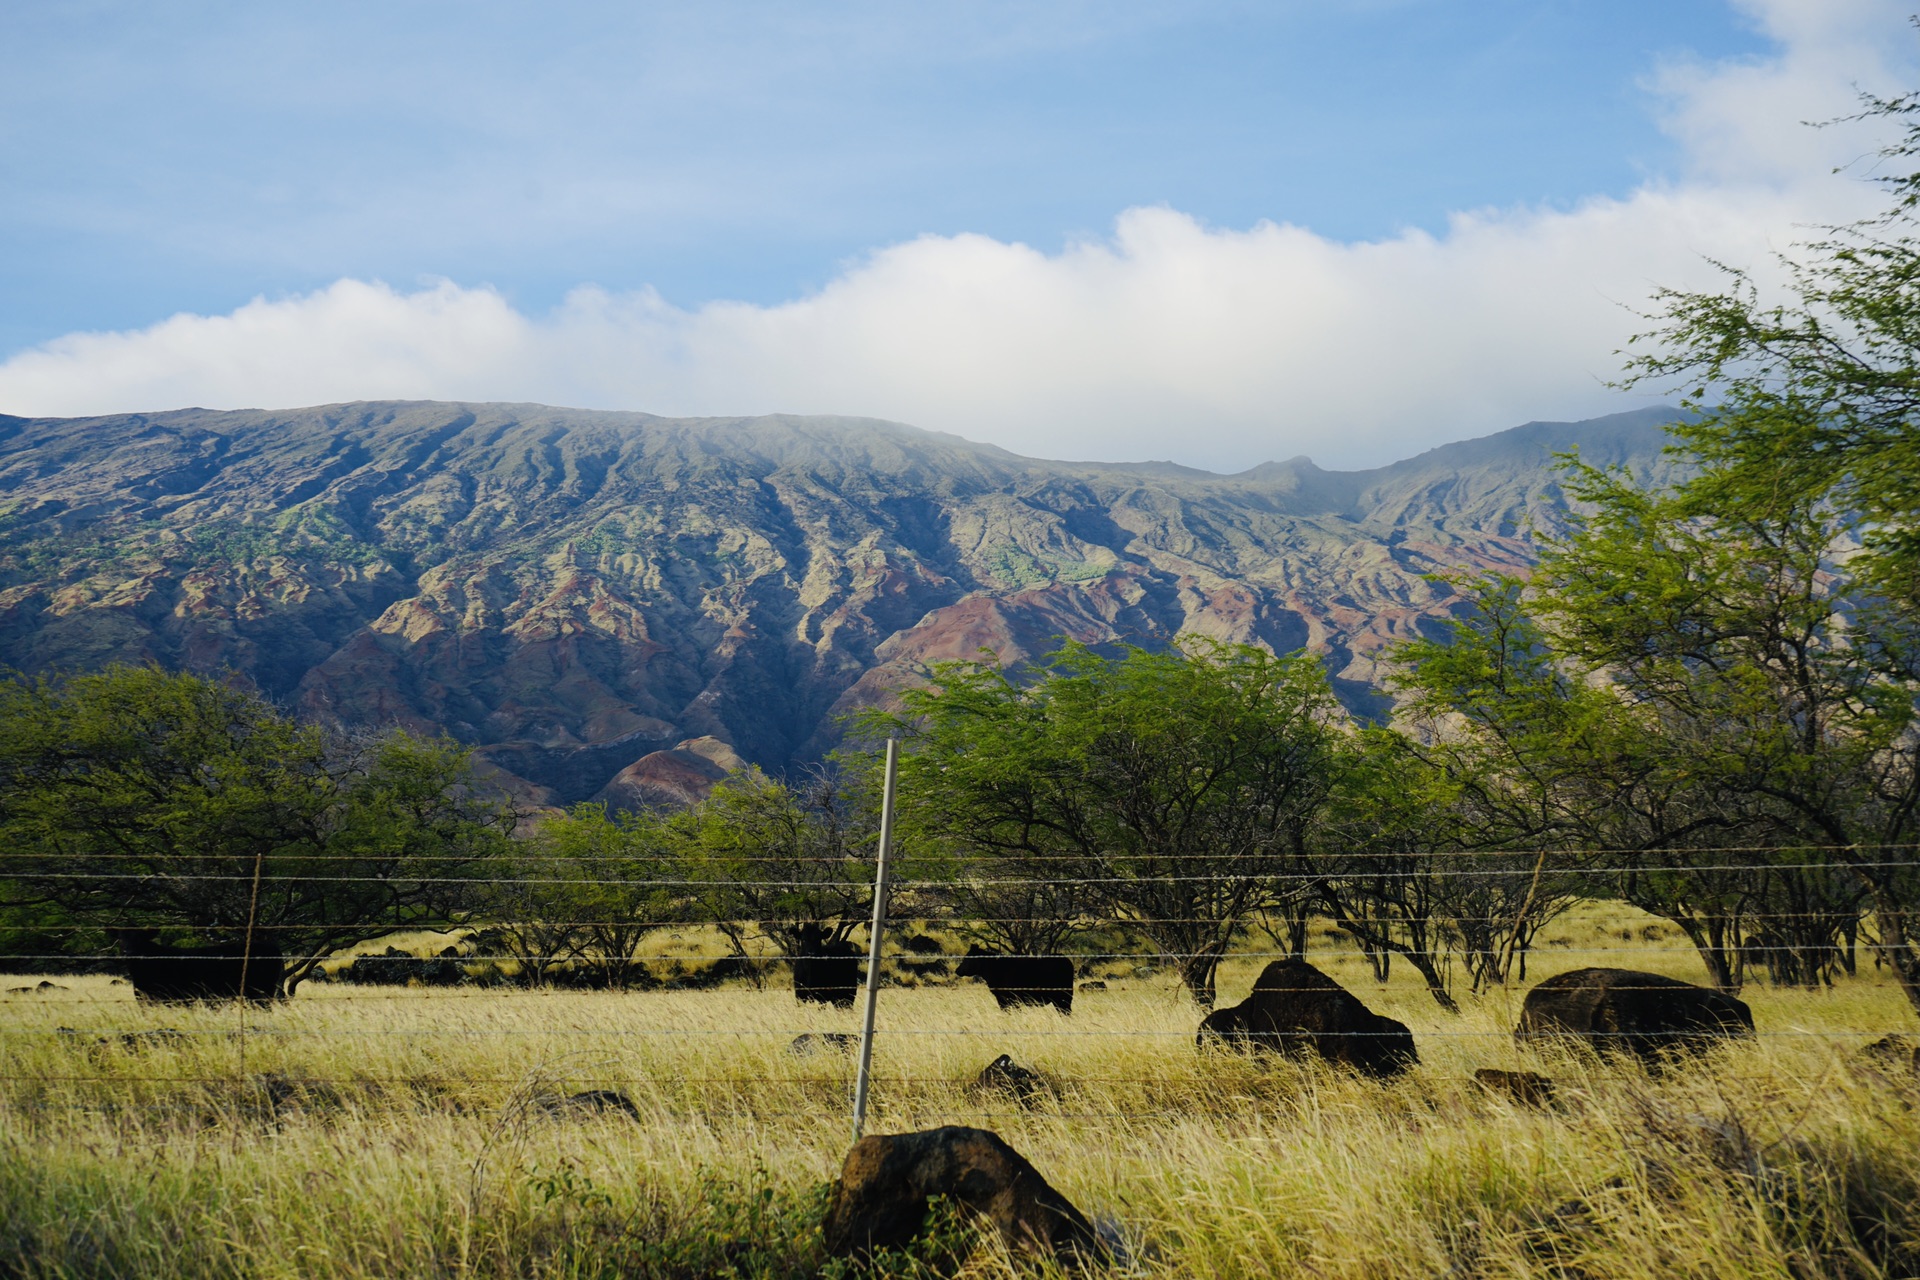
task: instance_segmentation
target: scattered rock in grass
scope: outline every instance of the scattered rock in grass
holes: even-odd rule
[[[1094,991],[1106,991],[1108,984],[1103,980],[1093,979],[1079,982],[1079,990],[1083,992]]]
[[[1100,1258],[1105,1251],[1090,1221],[1009,1145],[990,1131],[955,1125],[913,1133],[868,1136],[853,1144],[834,1185],[824,1225],[824,1243],[829,1256],[862,1259],[880,1250],[898,1250],[910,1245],[928,1226],[929,1200],[942,1195],[986,1218],[1012,1253],[1033,1257]]]
[[[1884,1037],[1861,1048],[1855,1056],[1863,1064],[1883,1069],[1906,1070],[1920,1074],[1920,1048],[1907,1035],[1893,1034]]]
[[[535,1106],[547,1115],[559,1117],[571,1114],[593,1113],[603,1115],[619,1111],[637,1122],[642,1119],[639,1109],[629,1096],[619,1090],[587,1090],[565,1096],[550,1095],[536,1099]]]
[[[1474,1080],[1489,1092],[1502,1096],[1519,1105],[1537,1107],[1547,1106],[1553,1101],[1555,1086],[1551,1079],[1537,1073],[1486,1068],[1481,1068],[1474,1072]]]
[[[1652,1065],[1671,1054],[1703,1050],[1728,1039],[1753,1036],[1752,1012],[1744,1002],[1720,992],[1656,974],[1609,968],[1584,968],[1544,980],[1528,992],[1514,1037],[1521,1042],[1550,1038],[1574,1038],[1601,1052],[1630,1054]]]
[[[1347,1066],[1374,1078],[1390,1077],[1417,1065],[1418,1057],[1411,1032],[1402,1022],[1376,1014],[1332,979],[1303,959],[1270,962],[1257,980],[1252,995],[1239,1005],[1214,1011],[1201,1024],[1195,1041],[1201,1045],[1212,1042],[1297,1056],[1315,1056],[1328,1063]]]
[[[39,994],[55,990],[69,990],[66,986],[43,980],[36,984],[13,987],[8,988],[8,994]]]
[[[337,1110],[342,1104],[341,1094],[330,1082],[300,1078],[273,1071],[251,1075],[247,1081],[248,1089],[240,1098],[243,1109],[253,1112],[260,1118],[274,1120],[299,1112],[323,1112]]]
[[[122,1033],[116,1037],[103,1039],[99,1042],[103,1047],[114,1043],[131,1052],[183,1045],[187,1038],[187,1033],[173,1028],[161,1028]]]
[[[457,946],[446,946],[436,957],[424,958],[390,945],[383,953],[360,955],[330,974],[330,980],[359,985],[426,986],[455,986],[470,979]]]
[[[1046,1079],[1038,1072],[1015,1063],[1008,1054],[1003,1053],[982,1069],[971,1088],[976,1095],[1005,1095],[1025,1103],[1051,1092]]]
[[[1521,1246],[1530,1257],[1556,1263],[1570,1260],[1594,1241],[1596,1228],[1594,1207],[1586,1200],[1578,1197],[1565,1200],[1534,1218],[1520,1240]],[[1570,1270],[1569,1274],[1586,1274]]]
[[[810,1056],[821,1053],[833,1052],[844,1053],[850,1052],[858,1045],[858,1037],[850,1033],[803,1033],[793,1038],[788,1047],[788,1052],[796,1056]]]

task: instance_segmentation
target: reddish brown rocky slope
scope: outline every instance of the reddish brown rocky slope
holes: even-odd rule
[[[1657,469],[1662,410],[1574,424],[1535,424],[1368,472],[1326,473],[1302,458],[1224,477],[1159,463],[1127,466],[1039,462],[948,436],[870,420],[783,417],[686,420],[499,404],[362,403],[283,412],[178,412],[61,420],[0,417],[0,660],[27,671],[84,669],[117,660],[236,672],[276,698],[335,722],[443,730],[471,743],[526,796],[548,802],[691,795],[742,759],[778,770],[815,758],[835,742],[837,718],[936,660],[991,651],[1004,663],[1043,653],[1058,636],[1156,645],[1183,631],[1326,653],[1350,703],[1368,706],[1381,648],[1445,616],[1454,602],[1434,571],[1525,568],[1534,556],[1529,528],[1558,529],[1565,513],[1550,454],[1578,445],[1588,460]]]

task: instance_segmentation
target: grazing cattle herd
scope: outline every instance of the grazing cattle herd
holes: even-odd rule
[[[1728,1040],[1754,1036],[1753,1014],[1743,1001],[1715,990],[1656,974],[1613,968],[1584,968],[1542,980],[1527,993],[1514,1035],[1521,1044],[1552,1040],[1581,1042],[1599,1053],[1631,1056],[1651,1066]],[[1210,1012],[1200,1023],[1195,1043],[1320,1061],[1381,1080],[1399,1075],[1420,1062],[1411,1030],[1399,1021],[1372,1012],[1361,1000],[1303,958],[1268,963],[1245,1002]],[[278,995],[283,958],[257,944],[250,959],[240,941],[197,947],[167,945],[152,928],[110,929],[126,977],[141,1000],[171,1002],[244,998],[263,1003]],[[956,977],[982,979],[1002,1011],[1033,1006],[1071,1015],[1076,971],[1069,957],[1009,955],[973,945],[954,971]],[[795,997],[801,1002],[851,1007],[864,980],[865,958],[854,944],[807,925],[790,960]],[[1476,1077],[1490,1089],[1530,1101],[1550,1095],[1552,1082],[1488,1068]],[[1027,1098],[1037,1077],[1002,1057],[980,1081]],[[809,1033],[793,1041],[795,1054],[850,1047],[852,1038],[840,1033]],[[907,949],[920,957],[940,954],[936,942],[916,936]]]

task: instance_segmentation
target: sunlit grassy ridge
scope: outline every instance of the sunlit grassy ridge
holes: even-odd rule
[[[798,1006],[786,989],[601,993],[312,986],[285,1008],[249,1011],[243,1047],[234,1009],[143,1007],[106,978],[57,978],[66,989],[0,997],[0,1274],[91,1276],[344,1276],[813,1274],[821,1193],[848,1145],[851,1056],[789,1052],[796,1033],[855,1030],[854,1013]],[[1910,1076],[1853,1057],[1866,1041],[1915,1023],[1895,988],[1871,969],[1825,993],[1748,986],[1761,1037],[1673,1073],[1522,1051],[1509,1037],[1520,991],[1464,999],[1460,1017],[1444,1014],[1406,973],[1378,988],[1361,960],[1317,936],[1313,958],[1376,1008],[1413,1026],[1423,1065],[1391,1086],[1194,1048],[1197,1013],[1166,974],[1108,978],[1108,989],[1081,992],[1071,1020],[1040,1010],[1002,1014],[978,983],[883,992],[871,1131],[960,1123],[994,1127],[1085,1209],[1123,1229],[1145,1274],[1210,1276],[1920,1275],[1920,1091]],[[1698,962],[1642,917],[1595,906],[1567,918],[1534,957],[1529,980],[1586,963],[1624,963],[1698,979]],[[1486,1095],[1469,1077],[1477,1066],[1546,1070],[1562,1087],[1552,1110],[1526,1110]],[[1028,1108],[967,1085],[1001,1051],[1047,1074],[1055,1091]],[[585,1089],[622,1089],[641,1113],[549,1112],[543,1102]],[[1236,958],[1221,976],[1223,999],[1239,999],[1261,962]]]

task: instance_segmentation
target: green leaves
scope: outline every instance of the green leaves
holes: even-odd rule
[[[860,775],[820,772],[788,784],[770,780],[756,771],[721,782],[707,800],[684,816],[680,828],[691,895],[698,913],[721,929],[743,955],[753,934],[772,941],[784,954],[794,955],[821,942],[839,943],[870,917],[879,807]]]
[[[1856,521],[1865,549],[1852,573],[1911,609],[1920,606],[1920,240],[1912,234],[1920,174],[1910,170],[1883,178],[1896,195],[1894,206],[1878,219],[1846,227],[1781,258],[1788,277],[1787,300],[1767,306],[1746,272],[1727,268],[1728,286],[1719,292],[1662,291],[1656,295],[1655,329],[1635,339],[1640,351],[1629,361],[1626,385],[1658,383],[1688,387],[1684,406],[1698,416],[1675,428],[1675,436],[1702,468],[1678,495],[1700,512],[1785,521],[1792,511],[1824,506]],[[1896,119],[1905,133],[1883,156],[1903,163],[1920,155],[1912,94],[1890,99],[1866,98],[1863,116]]]
[[[1114,659],[1071,643],[1045,658],[1025,685],[982,663],[937,666],[932,688],[906,691],[903,719],[868,718],[869,732],[890,728],[909,736],[900,787],[904,825],[928,846],[955,858],[951,879],[965,913],[1016,925],[988,935],[1018,950],[1051,949],[1095,912],[1127,921],[1177,963],[1197,1000],[1211,1004],[1213,969],[1230,936],[1249,914],[1272,903],[1280,863],[1299,842],[1331,788],[1342,716],[1318,659],[1187,637],[1184,651],[1157,653],[1135,648]],[[1036,896],[1027,885],[1048,885],[1052,892]]]
[[[10,856],[0,866],[9,901],[53,905],[77,922],[161,927],[196,937],[233,938],[253,923],[288,959],[287,977],[296,984],[327,951],[387,929],[428,925],[456,919],[465,906],[465,879],[504,850],[511,811],[475,791],[462,748],[397,734],[361,739],[333,738],[289,719],[257,697],[212,680],[145,668],[117,667],[60,683],[0,681],[0,838]],[[250,890],[256,865],[262,885],[257,905]]]

